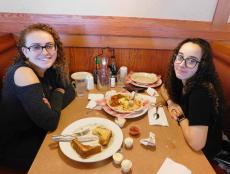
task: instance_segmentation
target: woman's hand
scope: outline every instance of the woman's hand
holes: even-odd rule
[[[58,91],[62,93],[63,95],[65,92],[66,91],[62,88],[56,88],[55,91]]]
[[[172,104],[168,105],[168,110],[170,114],[173,119],[177,120],[177,117],[181,115],[182,113],[183,115],[183,112],[181,108],[178,104],[174,103],[170,103]]]
[[[50,110],[51,108],[51,106],[47,98],[43,98],[43,102],[47,105]]]

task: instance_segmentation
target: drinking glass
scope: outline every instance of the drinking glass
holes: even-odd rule
[[[75,79],[74,84],[75,82],[75,90],[77,94],[77,96],[81,97],[85,95],[87,90],[87,83],[86,79]]]
[[[106,57],[102,57],[98,60],[100,61],[99,67],[97,71],[97,89],[100,90],[105,91],[109,89],[110,79],[110,72],[108,66],[108,58]]]

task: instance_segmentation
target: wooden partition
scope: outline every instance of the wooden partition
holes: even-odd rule
[[[2,79],[4,75],[6,70],[11,63],[13,62],[13,58],[15,57],[16,53],[16,42],[14,37],[13,34],[7,34],[0,36],[0,89],[2,85]]]
[[[222,85],[224,94],[226,106],[226,110],[224,120],[223,122],[224,126],[225,133],[230,137],[230,96],[230,82],[229,84],[230,76],[230,46],[225,45],[217,42],[212,42],[211,46],[212,45],[214,57],[214,62]]]
[[[115,49],[115,53],[116,63],[118,68],[121,66],[127,66],[129,71],[137,71],[154,72],[154,73],[162,75],[163,79],[165,76],[165,71],[167,68],[169,59],[171,54],[170,50],[138,49],[126,49],[119,48]],[[93,72],[93,71],[95,67],[95,56],[101,53],[101,48],[65,48],[65,52],[68,59],[69,57],[70,67],[70,73],[72,73],[76,71],[86,71]]]

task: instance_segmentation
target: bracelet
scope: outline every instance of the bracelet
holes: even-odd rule
[[[182,114],[178,116],[176,122],[177,120],[177,122],[180,127],[180,122],[184,120],[185,119],[186,119],[185,115],[183,114]]]

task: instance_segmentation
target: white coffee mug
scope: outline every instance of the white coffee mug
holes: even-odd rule
[[[124,79],[127,75],[128,69],[126,66],[121,66],[118,72],[119,72],[120,78]]]
[[[87,83],[87,90],[95,89],[94,88],[94,80],[92,74],[88,72],[76,72],[72,74],[71,73],[71,77],[73,80],[82,79],[86,79]]]

